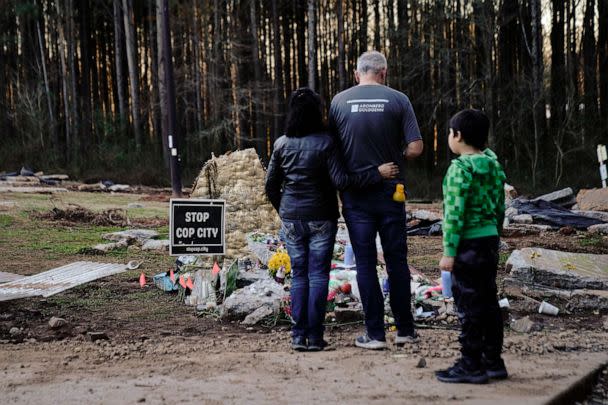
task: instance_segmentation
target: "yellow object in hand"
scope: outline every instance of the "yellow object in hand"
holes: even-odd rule
[[[396,184],[396,189],[393,195],[393,200],[397,202],[405,202],[406,198],[406,195],[403,184]]]

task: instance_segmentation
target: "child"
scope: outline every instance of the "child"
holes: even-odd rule
[[[505,379],[508,374],[501,356],[503,337],[503,322],[497,299],[496,277],[498,260],[499,236],[504,216],[504,188],[505,175],[494,153],[486,147],[490,121],[482,111],[469,109],[462,111],[451,117],[448,142],[451,151],[460,156],[452,161],[443,182],[444,205],[443,238],[444,253],[439,265],[441,270],[452,272],[452,290],[461,326],[461,358],[450,368],[435,372],[439,381],[453,383],[486,383],[490,378]]]

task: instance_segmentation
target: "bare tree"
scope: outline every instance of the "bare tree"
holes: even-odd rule
[[[308,0],[308,7],[307,11],[308,27],[307,33],[308,41],[308,87],[315,90],[316,86],[315,77],[316,79],[316,52],[315,41],[316,37],[315,22],[315,15],[316,13],[315,8],[316,0]]]
[[[137,48],[134,25],[134,16],[132,4],[134,0],[122,0],[124,25],[129,78],[131,102],[131,111],[135,140],[136,150],[140,152],[142,145],[141,125],[140,112],[139,89],[139,67],[137,61]]]

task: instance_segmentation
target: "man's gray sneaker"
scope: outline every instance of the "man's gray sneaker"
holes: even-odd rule
[[[400,336],[398,335],[395,337],[394,344],[398,346],[403,346],[406,344],[410,344],[417,343],[418,341],[418,335],[415,334],[413,335]]]
[[[355,343],[356,346],[366,349],[375,350],[381,350],[387,347],[386,341],[375,340],[368,337],[368,335],[363,335],[356,338]]]

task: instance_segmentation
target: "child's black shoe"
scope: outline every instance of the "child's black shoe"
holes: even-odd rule
[[[492,379],[502,380],[508,378],[508,373],[503,359],[499,357],[497,360],[491,361],[485,358],[485,355],[482,359],[482,366],[485,368],[487,376]]]
[[[439,381],[449,383],[460,383],[483,384],[489,381],[488,375],[483,371],[481,369],[471,370],[467,368],[462,360],[458,360],[453,366],[447,369],[436,371],[435,375]]]

